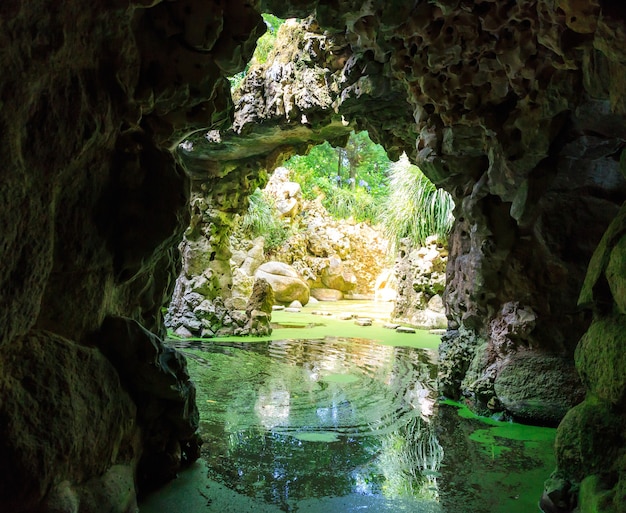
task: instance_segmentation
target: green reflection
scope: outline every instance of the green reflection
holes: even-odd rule
[[[535,511],[544,480],[554,466],[552,451],[555,430],[502,422],[478,417],[459,404],[438,402],[434,391],[436,375],[433,352],[409,347],[394,347],[359,338],[331,337],[313,340],[295,339],[248,343],[232,342],[175,342],[188,357],[190,373],[196,383],[201,414],[201,434],[204,440],[203,455],[212,489],[228,489],[256,506],[250,510],[263,511],[269,506],[282,511],[334,511],[348,513],[366,510],[381,512],[442,513],[518,513]]]

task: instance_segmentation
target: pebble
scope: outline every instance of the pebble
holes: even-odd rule
[[[410,333],[408,334],[414,333],[412,334],[416,333],[416,330],[414,328],[402,326],[400,326],[396,328],[396,332],[401,333]]]
[[[383,326],[383,328],[396,330],[398,328],[402,325],[394,323],[385,323]]]
[[[359,318],[361,319],[357,319],[353,322],[357,325],[362,326],[371,326],[372,324],[372,319],[366,318]]]

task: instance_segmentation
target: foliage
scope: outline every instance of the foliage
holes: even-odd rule
[[[355,190],[335,186],[329,188],[327,193],[322,202],[329,213],[334,217],[340,219],[347,219],[351,217],[358,221],[364,221],[375,222],[377,215],[376,199],[363,188],[358,188]]]
[[[417,244],[423,244],[428,236],[437,235],[442,239],[446,239],[452,226],[454,204],[450,195],[442,189],[438,189],[416,166],[410,164],[407,157],[403,155],[400,160],[391,167],[389,183],[389,193],[384,202],[380,214],[380,220],[387,236],[396,245],[402,238],[407,237]]]
[[[242,223],[242,231],[251,238],[262,236],[265,238],[265,251],[269,253],[283,245],[286,240],[292,235],[292,230],[288,224],[283,223],[271,197],[257,188],[253,194],[249,197],[249,207],[247,213],[243,216]]]
[[[291,170],[292,179],[301,184],[305,199],[312,199],[322,194],[324,198],[323,203],[330,214],[337,218],[347,218],[352,217],[359,221],[376,222],[376,205],[386,194],[386,177],[390,164],[384,149],[370,140],[366,131],[351,134],[345,148],[335,148],[326,142],[313,148],[308,155],[292,157],[285,165]]]
[[[262,14],[263,19],[267,27],[267,31],[257,41],[257,45],[251,61],[246,66],[244,70],[229,78],[231,85],[231,90],[236,89],[241,83],[247,74],[251,65],[258,64],[264,64],[275,45],[278,28],[286,21],[271,14]]]

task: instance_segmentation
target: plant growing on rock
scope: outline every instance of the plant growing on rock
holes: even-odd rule
[[[253,194],[249,197],[249,206],[248,210],[241,220],[241,230],[250,238],[254,238],[259,236],[263,236],[265,240],[264,248],[266,253],[271,253],[282,245],[293,233],[290,225],[282,220],[272,198],[267,194],[257,188]]]

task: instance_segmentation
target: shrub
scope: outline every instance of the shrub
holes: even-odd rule
[[[247,212],[243,217],[241,223],[242,231],[251,238],[262,236],[265,238],[265,249],[266,253],[270,253],[282,246],[291,235],[292,230],[288,222],[283,222],[272,198],[261,190],[257,188],[253,194],[249,197],[249,207]]]

